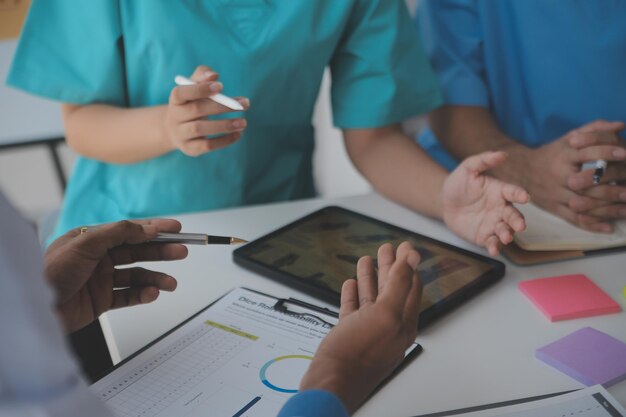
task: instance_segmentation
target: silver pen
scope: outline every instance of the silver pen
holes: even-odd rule
[[[599,184],[602,177],[604,175],[608,165],[607,161],[603,160],[597,160],[595,163],[594,167],[593,180],[593,184],[595,185]]]
[[[235,237],[217,236],[200,233],[158,233],[156,237],[149,242],[172,243],[176,243],[198,245],[208,245],[215,244],[230,245],[247,243],[247,241],[243,239]],[[84,226],[86,227],[81,227],[80,232],[81,235],[90,231],[94,231],[98,229],[98,226]]]

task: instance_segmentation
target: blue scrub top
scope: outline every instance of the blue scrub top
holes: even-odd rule
[[[177,151],[139,163],[120,166],[79,157],[70,181],[56,235],[76,226],[112,221],[123,218],[139,218],[315,196],[312,174],[314,135],[311,119],[324,69],[330,65],[332,76],[332,100],[334,124],[341,128],[370,128],[393,124],[430,110],[441,103],[440,93],[403,1],[373,0],[216,0],[194,1],[145,0],[33,0],[7,83],[30,92],[71,104],[105,103],[125,108],[166,104],[176,74],[191,74],[197,65],[207,64],[219,72],[227,95],[251,97],[252,108],[245,114],[249,125],[241,140],[227,148],[194,158]]]
[[[560,137],[569,131],[594,120],[626,121],[626,2],[622,0],[571,0],[566,2],[538,0],[424,0],[419,4],[416,22],[420,28],[425,47],[436,72],[447,104],[481,106],[490,110],[505,133],[530,147],[537,147]],[[438,161],[450,169],[457,163],[438,143],[429,129],[418,140]]]

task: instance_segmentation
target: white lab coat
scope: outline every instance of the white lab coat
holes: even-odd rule
[[[29,223],[23,219],[0,191],[0,417],[14,417],[42,416],[51,417],[102,417],[111,415],[104,405],[89,391],[78,365],[71,353],[53,310],[53,293],[44,281],[42,255],[36,234]]]

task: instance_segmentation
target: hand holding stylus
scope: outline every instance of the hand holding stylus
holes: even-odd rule
[[[208,120],[209,116],[221,115],[235,111],[247,111],[251,103],[244,97],[231,98],[221,94],[223,86],[218,80],[218,74],[208,67],[199,65],[190,79],[176,75],[175,80],[178,85],[171,90],[164,120],[166,134],[164,139],[172,150],[177,149],[189,156],[197,156],[226,147],[239,140],[247,125],[246,119],[239,117]]]

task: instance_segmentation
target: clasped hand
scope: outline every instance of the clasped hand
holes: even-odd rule
[[[597,232],[610,232],[614,229],[610,221],[626,218],[626,188],[623,183],[626,179],[626,141],[617,135],[626,127],[623,122],[609,122],[600,120],[585,125],[568,133],[555,141],[536,149],[527,150],[527,155],[519,155],[526,161],[518,162],[521,169],[528,173],[525,179],[527,189],[531,192],[534,202],[545,209],[580,227]],[[608,168],[599,185],[593,183],[593,169],[581,171],[582,163],[603,160],[608,161]]]

